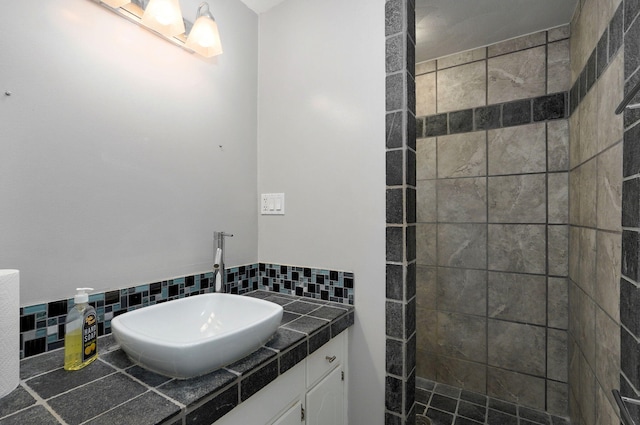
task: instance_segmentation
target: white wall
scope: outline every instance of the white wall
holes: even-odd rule
[[[218,20],[225,54],[210,62],[188,53],[130,23],[89,0],[24,0],[4,3],[0,21],[0,235],[0,267],[21,269],[21,306],[73,296],[75,286],[92,286],[99,290],[124,287],[211,269],[213,230],[232,231],[236,236],[227,243],[227,265],[238,265],[257,261],[256,121],[258,17],[238,0],[210,0],[211,10]],[[184,15],[193,22],[199,0],[181,0]]]
[[[355,272],[356,323],[351,333],[350,354],[349,425],[384,423],[385,291],[385,115],[384,0],[288,0],[260,16],[260,43],[258,113],[258,193],[282,192],[286,194],[286,216],[260,216],[259,221],[259,261],[347,270]]]

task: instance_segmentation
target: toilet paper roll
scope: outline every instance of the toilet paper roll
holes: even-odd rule
[[[0,398],[4,397],[15,389],[19,383],[19,359],[20,355],[19,346],[19,310],[20,306],[19,297],[19,270],[0,270]]]

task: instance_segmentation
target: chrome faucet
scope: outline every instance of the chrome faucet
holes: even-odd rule
[[[214,231],[214,263],[213,267],[214,283],[214,292],[224,292],[225,278],[224,253],[224,237],[233,237],[233,234],[231,234],[219,231]]]

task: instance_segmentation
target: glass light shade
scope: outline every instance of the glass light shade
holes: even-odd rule
[[[130,0],[101,0],[102,2],[115,9],[116,9],[130,3]]]
[[[214,19],[207,14],[197,18],[190,32],[185,45],[188,48],[205,57],[212,57],[223,53],[217,24]]]
[[[185,28],[180,7],[179,0],[150,0],[146,8],[142,17],[142,24],[168,37],[176,36],[185,33]]]

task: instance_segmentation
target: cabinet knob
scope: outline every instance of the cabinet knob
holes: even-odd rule
[[[330,363],[331,363],[336,360],[336,356],[326,356],[325,359]]]

